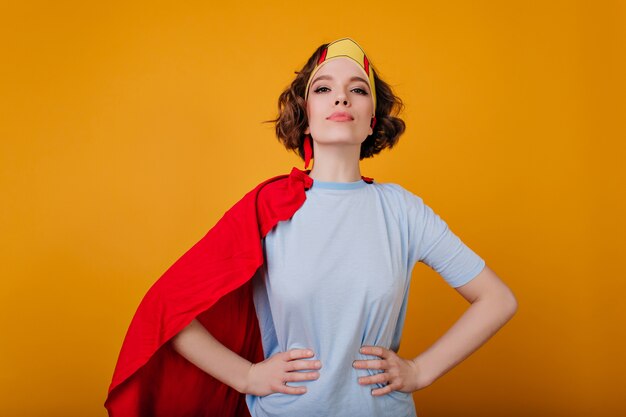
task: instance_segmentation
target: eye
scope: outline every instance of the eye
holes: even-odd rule
[[[361,88],[357,88],[359,87],[355,88],[351,91],[357,92],[355,93],[363,95],[368,95],[368,92]]]
[[[323,92],[330,91],[330,89],[324,86],[322,86],[317,88],[313,91],[316,93],[320,93]]]

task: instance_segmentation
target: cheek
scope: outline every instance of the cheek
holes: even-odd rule
[[[307,116],[309,123],[313,123],[313,124],[317,123],[319,118],[320,118],[322,113],[318,105],[317,107],[315,103],[311,103],[307,105]]]

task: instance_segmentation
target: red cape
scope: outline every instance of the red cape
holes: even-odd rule
[[[143,298],[132,320],[123,343],[105,404],[110,417],[162,416],[169,417],[249,416],[244,395],[215,379],[185,359],[172,348],[168,341],[196,317],[210,333],[228,348],[254,363],[264,359],[258,322],[252,296],[251,279],[264,261],[261,243],[264,236],[280,221],[290,219],[306,200],[306,191],[314,184],[307,172],[294,167],[289,175],[282,175],[271,178],[258,185],[227,211],[211,230],[182,256],[156,281]],[[362,177],[366,182],[372,182],[372,178]]]
[[[124,339],[105,405],[111,417],[158,416],[249,416],[245,396],[207,374],[178,354],[168,341],[196,318],[224,345],[252,362],[263,361],[263,349],[249,280],[263,263],[261,240],[279,221],[290,219],[306,200],[306,191],[314,182],[304,171],[294,168],[289,176],[283,175],[265,181],[257,186],[226,212],[211,230],[168,269],[147,292],[136,311]]]

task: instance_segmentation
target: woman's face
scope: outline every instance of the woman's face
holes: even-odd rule
[[[373,104],[370,88],[363,72],[354,61],[348,58],[336,58],[323,65],[314,76],[308,95],[307,106],[308,126],[304,133],[310,134],[316,142],[328,144],[334,143],[351,144],[360,144],[372,133],[371,122],[373,114]]]

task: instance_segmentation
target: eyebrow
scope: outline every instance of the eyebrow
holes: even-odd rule
[[[312,85],[316,82],[320,80],[333,80],[333,77],[329,75],[322,75],[318,77],[310,84]],[[368,85],[369,87],[369,85],[368,81],[361,77],[355,76],[354,76],[349,79],[349,81],[361,81]]]

